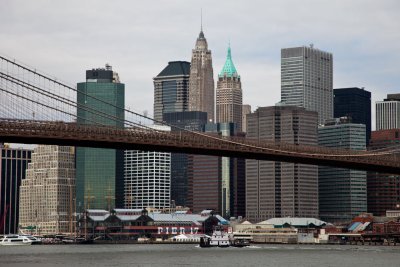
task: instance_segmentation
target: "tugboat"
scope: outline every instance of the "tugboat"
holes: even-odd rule
[[[229,247],[231,244],[230,238],[228,234],[224,231],[222,226],[216,226],[211,236],[205,235],[203,235],[205,236],[200,238],[200,247]]]

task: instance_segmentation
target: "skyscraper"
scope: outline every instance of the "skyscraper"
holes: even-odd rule
[[[215,121],[214,112],[214,84],[211,52],[208,48],[207,41],[201,28],[199,36],[196,41],[195,49],[192,50],[192,55],[190,71],[189,90],[189,111],[198,111],[207,112],[208,120]]]
[[[216,107],[217,123],[235,123],[237,127],[237,131],[242,132],[242,98],[241,79],[237,72],[232,60],[231,53],[231,49],[229,45],[225,63],[221,71],[218,76],[217,86],[216,93]]]
[[[387,174],[385,173],[368,172],[367,177],[368,210],[368,212],[372,213],[376,216],[386,216],[386,210],[398,209],[400,202],[400,175]],[[369,148],[372,150],[392,147],[400,144],[400,127],[395,129],[381,130],[372,132]]]
[[[12,234],[18,232],[20,199],[20,186],[25,177],[28,164],[31,160],[31,150],[22,148],[12,148],[7,145],[0,144],[0,148],[1,152],[0,157],[0,172],[1,176],[0,185],[0,234]]]
[[[358,215],[367,211],[367,183],[365,171],[319,166],[319,204],[320,218],[325,221],[332,222],[349,222]],[[349,118],[342,117],[342,118],[327,120],[326,125],[318,127],[318,139],[319,145],[327,147],[357,150],[366,150],[365,137],[365,125],[352,123]]]
[[[77,210],[81,211],[86,208],[99,209],[108,209],[109,206],[120,208],[124,207],[124,151],[122,150],[91,148],[82,148],[78,147],[76,151],[76,158]],[[86,71],[86,82],[78,83],[77,88],[78,92],[77,97],[78,108],[77,112],[78,116],[77,124],[99,124],[123,128],[124,126],[124,96],[125,86],[119,80],[118,74],[112,70],[111,66],[107,65],[105,69],[94,69]]]
[[[73,147],[49,145],[38,145],[32,154],[32,161],[28,165],[26,177],[22,182],[20,189],[20,210],[19,214],[21,227],[26,228],[30,227],[35,229],[37,234],[47,234],[70,233],[74,231],[74,220],[73,216],[74,212],[75,184],[75,160]]]
[[[376,131],[400,128],[400,94],[388,94],[386,99],[383,101],[376,101]]]
[[[164,113],[188,111],[188,103],[190,64],[189,62],[181,61],[173,61],[168,63],[168,66],[163,69],[154,79],[154,119],[157,121],[162,121]]]
[[[339,88],[333,90],[334,94],[334,118],[346,117],[351,118],[352,123],[360,124],[364,124],[366,127],[366,144],[368,145],[369,140],[371,135],[371,93],[363,88],[352,87],[354,88]]]
[[[188,173],[189,155],[182,153],[171,153],[171,200],[178,206],[188,206],[188,184],[189,180]],[[163,113],[163,121],[164,121],[172,126],[176,126],[177,127],[172,127],[171,131],[178,131],[182,129],[193,131],[202,132],[204,131],[204,127],[207,122],[207,113],[198,111],[187,111],[183,112]]]
[[[242,107],[242,130],[243,132],[247,132],[247,127],[246,129],[247,123],[247,114],[250,114],[251,112],[251,106],[247,104],[244,104]]]
[[[319,124],[324,124],[324,120],[333,118],[333,63],[332,54],[316,49],[312,45],[308,47],[285,48],[281,50],[281,101],[286,105],[303,107],[308,110],[318,112],[318,118]]]
[[[274,217],[318,217],[318,167],[309,165],[268,161],[246,160],[246,218],[255,222],[262,221]],[[317,145],[317,130],[318,116],[316,112],[308,111],[303,108],[287,106],[275,106],[271,107],[263,107],[259,108],[253,113],[247,115],[247,133],[246,137],[257,139],[261,141],[272,141],[303,145]]]
[[[171,165],[171,153],[163,152],[155,152],[132,150],[125,150],[125,208],[142,209],[148,207],[160,209],[170,207]],[[171,131],[169,126],[155,125],[153,128],[160,131]]]
[[[188,205],[195,214],[203,210],[208,209],[214,210],[217,214],[221,214],[221,157],[202,155],[194,155],[190,154],[188,164]]]

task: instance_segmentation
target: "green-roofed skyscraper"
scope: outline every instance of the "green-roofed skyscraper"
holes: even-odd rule
[[[84,148],[78,147],[76,150],[76,184],[77,210],[78,212],[88,208],[95,209],[123,208],[124,202],[124,154],[123,150],[92,148]],[[77,124],[100,124],[124,128],[124,108],[125,104],[124,97],[125,86],[119,80],[118,74],[112,71],[111,66],[107,65],[105,69],[94,69],[86,71],[86,82],[78,83],[77,88],[78,92],[77,97],[78,108],[77,113],[78,117]],[[105,117],[99,114],[108,114],[109,117]],[[99,112],[91,112],[91,108]]]
[[[216,93],[216,107],[217,123],[229,123],[234,122],[237,126],[237,132],[242,132],[242,104],[243,102],[242,97],[241,78],[236,69],[233,63],[231,55],[231,49],[229,45],[225,63],[221,71],[218,76],[218,79]]]

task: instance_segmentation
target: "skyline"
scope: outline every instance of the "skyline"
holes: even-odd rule
[[[300,7],[295,1],[273,2],[254,1],[242,3],[203,1],[201,7],[193,1],[169,1],[167,5],[161,1],[149,4],[139,4],[122,1],[117,4],[107,2],[85,2],[71,1],[67,3],[12,1],[0,0],[5,2],[0,13],[0,20],[4,26],[0,32],[0,53],[34,67],[72,85],[84,81],[85,70],[101,67],[106,63],[110,63],[126,85],[126,107],[141,113],[146,110],[152,115],[154,91],[153,78],[171,61],[179,60],[190,61],[190,56],[200,30],[200,9],[203,8],[203,30],[213,56],[214,81],[223,66],[229,41],[236,67],[242,78],[244,104],[251,104],[253,112],[258,106],[271,106],[280,101],[280,49],[285,48],[313,44],[316,48],[333,54],[334,88],[349,87],[363,87],[372,93],[373,112],[375,102],[384,99],[388,93],[397,93],[400,80],[399,55],[396,50],[400,41],[400,34],[397,30],[400,20],[396,16],[400,3],[389,0],[378,3],[371,1],[359,1],[331,3],[316,1],[305,1]],[[375,125],[374,114],[372,120],[373,130]]]

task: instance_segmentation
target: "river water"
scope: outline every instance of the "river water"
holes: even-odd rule
[[[108,266],[204,266],[208,267],[221,266],[264,266],[285,267],[294,266],[298,267],[327,266],[376,266],[381,267],[400,266],[400,247],[376,246],[323,245],[260,245],[243,248],[200,248],[195,245],[141,245],[132,244],[128,245],[56,245],[22,246],[0,246],[0,267],[13,266],[89,266],[93,267]]]

